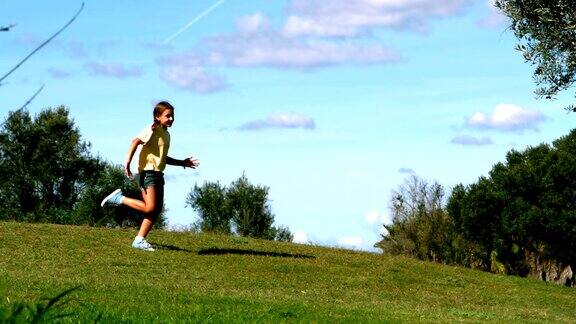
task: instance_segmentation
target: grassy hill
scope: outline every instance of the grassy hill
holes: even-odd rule
[[[52,297],[72,287],[80,286],[56,304],[52,314],[74,313],[67,320],[87,322],[98,319],[102,322],[141,321],[274,322],[282,321],[317,322],[409,322],[480,321],[517,322],[576,322],[576,290],[531,279],[495,275],[467,269],[422,262],[405,258],[302,245],[212,235],[153,231],[148,240],[159,248],[156,252],[149,253],[129,248],[135,231],[81,227],[0,222],[0,310],[8,312],[20,303],[46,305],[45,297]]]

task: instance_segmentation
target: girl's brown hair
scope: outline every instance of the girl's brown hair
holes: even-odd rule
[[[152,129],[154,129],[160,125],[160,124],[156,118],[161,116],[164,111],[168,109],[174,111],[174,108],[169,102],[165,101],[161,101],[156,104],[156,105],[153,112],[153,122]]]

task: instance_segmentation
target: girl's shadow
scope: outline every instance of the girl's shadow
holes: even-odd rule
[[[194,251],[187,249],[181,248],[173,245],[157,244],[152,244],[156,249],[161,250],[173,251],[182,252],[192,253]]]
[[[313,256],[301,254],[296,254],[277,252],[261,251],[249,250],[245,249],[213,248],[209,248],[207,249],[203,249],[198,251],[198,255],[224,255],[228,254],[239,255],[265,256],[276,257],[305,258],[317,258]]]
[[[272,257],[295,258],[300,258],[313,259],[317,257],[303,254],[294,254],[281,252],[259,251],[244,249],[220,248],[208,248],[206,249],[202,249],[197,252],[198,255],[203,256],[226,255],[239,255],[262,256]],[[173,251],[182,252],[193,253],[194,251],[178,247],[179,246],[160,244],[153,244],[154,247],[159,250]]]

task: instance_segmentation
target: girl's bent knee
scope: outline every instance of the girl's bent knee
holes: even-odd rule
[[[148,214],[150,214],[154,212],[156,208],[152,205],[153,206],[146,206],[143,211],[143,213]]]

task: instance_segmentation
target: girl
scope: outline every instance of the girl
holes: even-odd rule
[[[101,207],[107,204],[116,206],[122,204],[144,213],[144,219],[137,235],[132,244],[134,248],[149,251],[155,251],[145,239],[162,209],[164,193],[164,181],[163,174],[166,164],[195,168],[199,166],[199,161],[191,157],[183,160],[173,159],[167,155],[170,144],[170,135],[167,130],[174,123],[174,107],[166,101],[161,101],[154,108],[153,115],[154,121],[152,125],[147,127],[133,139],[129,147],[124,168],[124,172],[128,177],[132,177],[130,166],[133,156],[139,145],[143,145],[139,155],[138,173],[135,177],[141,189],[143,200],[134,199],[124,196],[119,188],[102,200]]]

